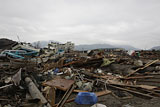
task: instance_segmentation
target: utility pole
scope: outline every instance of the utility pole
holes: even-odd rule
[[[17,37],[20,44],[20,40],[18,34]]]

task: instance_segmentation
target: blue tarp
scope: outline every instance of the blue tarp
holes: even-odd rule
[[[76,103],[79,104],[96,104],[98,100],[96,95],[94,94],[96,93],[88,92],[79,92],[75,100]]]

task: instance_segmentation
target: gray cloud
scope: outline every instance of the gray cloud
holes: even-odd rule
[[[160,0],[0,0],[0,37],[7,37],[17,41],[17,34],[23,42],[24,41],[31,42],[39,40],[54,40],[62,42],[71,41],[75,42],[77,44],[107,43],[114,44],[128,44],[140,48],[149,48],[156,45],[160,45],[160,19],[159,21],[160,16],[159,12],[160,8]]]

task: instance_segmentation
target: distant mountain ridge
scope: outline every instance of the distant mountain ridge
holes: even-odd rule
[[[117,45],[103,44],[95,44],[87,45],[89,44],[85,44],[81,45],[77,45],[75,46],[75,50],[89,50],[103,48],[122,48],[126,50],[139,50],[139,49],[129,45]],[[48,41],[41,41],[33,42],[32,45],[35,45],[39,42],[41,48],[43,48],[47,46],[49,44],[47,43],[56,42],[58,41],[50,40]],[[60,43],[59,41],[58,43]]]
[[[156,50],[160,50],[160,46],[155,46],[150,49],[153,50],[153,49]]]
[[[117,45],[103,44],[92,44],[90,45],[77,45],[75,46],[75,50],[89,50],[103,48],[122,48],[126,50],[139,50],[139,49],[129,45]]]

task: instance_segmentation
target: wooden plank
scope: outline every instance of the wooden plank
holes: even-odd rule
[[[152,90],[158,88],[156,86],[146,85],[135,85],[137,86],[148,90]]]
[[[44,83],[42,84],[45,86],[56,87],[58,89],[65,91],[69,88],[70,88],[71,85],[74,84],[74,80],[70,80],[57,78],[58,79],[51,80]]]
[[[95,93],[97,97],[98,97],[109,94],[112,92],[108,90],[103,90],[105,91],[95,92]]]
[[[145,94],[135,91],[123,88],[111,85],[108,85],[113,88],[114,88],[125,91],[139,95],[150,98],[155,98],[153,96],[146,94]]]
[[[66,92],[62,99],[61,100],[58,104],[57,107],[63,107],[65,103],[72,93],[74,89],[76,86],[73,84]]]
[[[47,99],[50,103],[52,107],[55,103],[56,90],[54,87],[51,87],[47,96]]]
[[[0,89],[2,89],[13,85],[14,84],[10,84],[0,87]]]
[[[47,99],[47,100],[51,105],[51,106],[55,104],[55,100],[56,90],[54,87],[50,87],[48,86],[46,87],[45,87],[43,91],[46,99]]]
[[[133,79],[145,79],[150,78],[154,78],[154,76],[135,76],[133,77],[121,78],[120,79],[128,80]]]
[[[78,92],[76,93],[83,92],[87,92],[89,91],[79,90],[75,90],[72,92]]]

